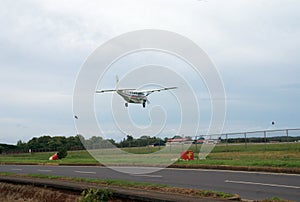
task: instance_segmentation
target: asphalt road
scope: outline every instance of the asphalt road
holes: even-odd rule
[[[118,179],[165,184],[179,187],[200,189],[205,190],[210,190],[221,191],[229,193],[237,193],[244,199],[254,199],[252,200],[264,199],[276,196],[289,200],[300,201],[300,175],[286,174],[259,173],[257,172],[231,171],[210,170],[196,169],[178,169],[168,168],[149,174],[145,174],[135,175],[120,173],[105,167],[79,166],[58,166],[14,165],[0,165],[0,172],[11,172],[23,174],[35,173],[42,174],[47,174],[61,176],[107,179]],[[133,169],[134,168],[122,167],[124,170]]]

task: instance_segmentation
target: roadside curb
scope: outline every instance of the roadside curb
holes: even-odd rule
[[[174,164],[168,167],[171,168],[175,168],[194,169],[203,169],[222,170],[242,171],[256,172],[260,172],[277,173],[296,174],[300,174],[300,168],[291,168],[271,167],[261,167],[249,166],[251,167],[245,166],[238,166],[218,165],[184,165]]]
[[[229,199],[202,198],[173,193],[165,193],[152,190],[151,191],[138,189],[134,188],[124,188],[105,186],[101,186],[90,183],[82,183],[67,181],[57,180],[53,179],[49,180],[49,179],[28,178],[12,176],[0,176],[0,182],[2,182],[14,184],[31,185],[39,187],[46,187],[68,191],[77,192],[81,193],[84,190],[91,188],[97,188],[108,189],[113,192],[113,196],[117,198],[133,200],[140,201],[144,201],[167,202],[179,202],[177,201],[186,202],[204,202],[208,201],[215,202],[223,202],[233,200],[238,200],[240,199],[238,195]]]

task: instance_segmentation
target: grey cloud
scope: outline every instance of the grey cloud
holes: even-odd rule
[[[182,0],[126,1],[117,0],[109,1],[92,1],[88,3],[84,1],[16,1],[5,0],[0,2],[0,22],[1,26],[0,39],[0,80],[1,110],[0,123],[3,130],[0,134],[0,141],[13,143],[22,138],[26,139],[44,132],[58,133],[74,127],[72,121],[71,98],[76,75],[81,65],[86,58],[98,45],[119,34],[129,31],[148,28],[166,29],[187,36],[201,46],[215,62],[223,78],[228,97],[229,101],[227,128],[254,127],[262,122],[266,122],[274,116],[281,120],[287,126],[299,121],[299,107],[295,107],[299,100],[299,63],[298,51],[300,43],[299,32],[300,31],[298,10],[300,2],[296,0],[248,0],[242,1],[224,0],[203,2]],[[288,116],[292,114],[296,115],[292,121]],[[12,122],[6,127],[8,120]],[[133,64],[128,61],[128,65]]]

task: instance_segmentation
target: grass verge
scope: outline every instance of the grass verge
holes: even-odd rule
[[[79,178],[63,177],[50,175],[38,174],[16,174],[4,172],[0,172],[0,176],[14,176],[28,178],[51,179],[74,182],[87,183],[104,187],[115,187],[135,189],[150,191],[155,191],[165,193],[170,193],[175,194],[173,193],[184,195],[199,197],[215,198],[224,199],[238,199],[240,198],[236,195],[228,193],[212,191],[208,190],[201,190],[182,188],[172,187],[167,185],[150,183],[121,180],[110,180],[83,178]]]

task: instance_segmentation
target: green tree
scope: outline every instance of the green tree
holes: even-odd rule
[[[19,150],[23,151],[27,150],[27,144],[23,142],[20,140],[17,142],[17,146]]]

